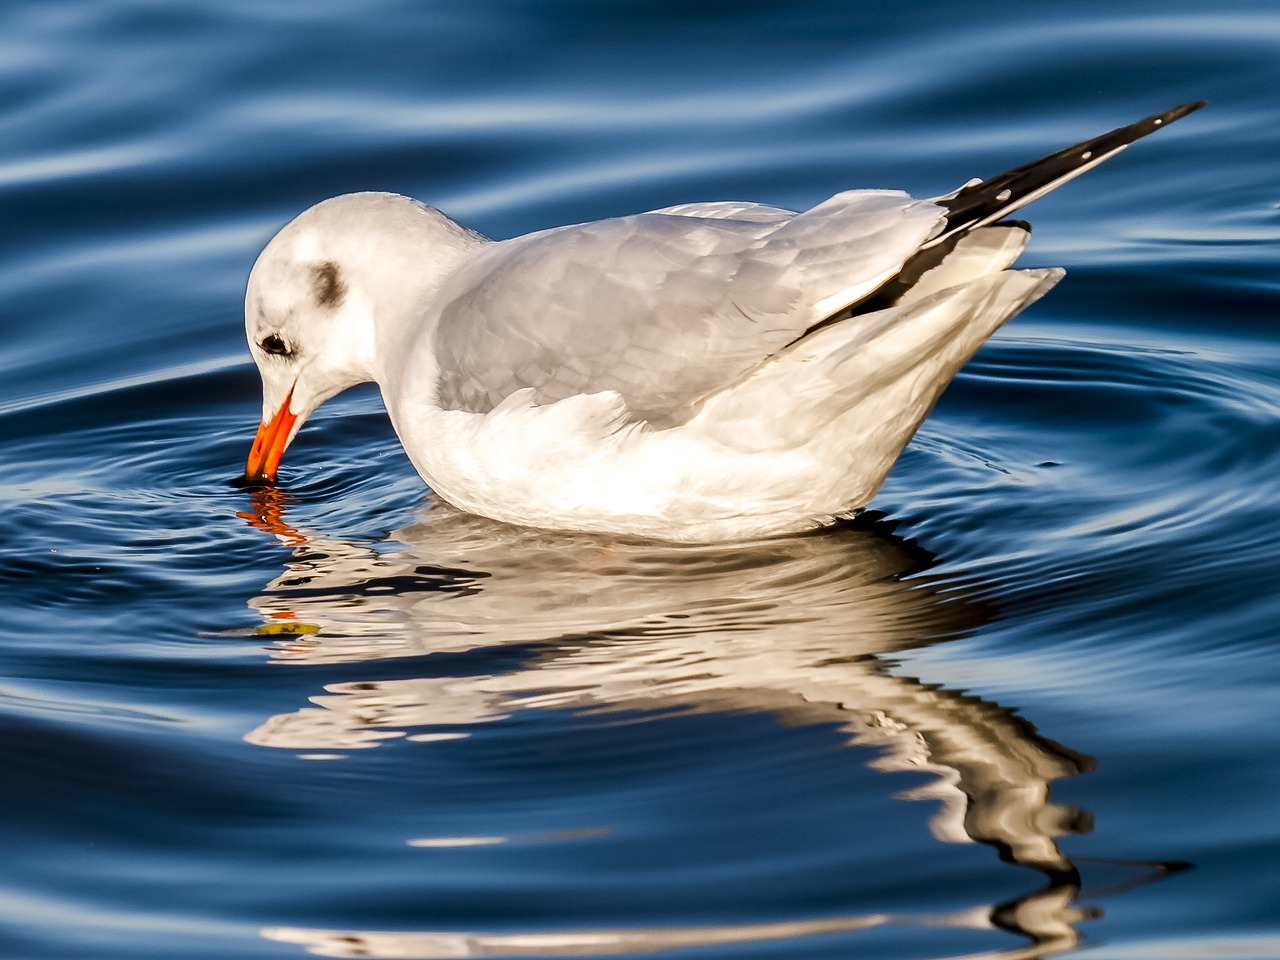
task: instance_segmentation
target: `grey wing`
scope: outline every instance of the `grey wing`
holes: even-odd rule
[[[941,209],[894,192],[844,194],[800,215],[756,205],[733,205],[754,219],[729,218],[725,205],[686,205],[695,215],[657,212],[541,232],[484,247],[442,290],[433,346],[439,368],[436,400],[445,408],[487,413],[518,389],[532,388],[537,403],[549,403],[577,394],[614,390],[622,396],[633,418],[664,426],[684,421],[703,398],[733,382],[824,318],[829,300],[841,306],[879,286],[940,226]]]

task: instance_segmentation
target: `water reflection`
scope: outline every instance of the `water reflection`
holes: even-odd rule
[[[340,663],[502,647],[519,652],[500,673],[333,683],[302,708],[271,717],[245,736],[252,744],[315,752],[374,748],[391,737],[430,740],[530,709],[765,711],[791,724],[836,724],[854,744],[876,749],[878,771],[925,771],[935,779],[904,796],[938,803],[929,827],[941,842],[990,844],[1005,861],[1040,871],[1048,884],[1015,900],[944,915],[858,915],[772,924],[490,935],[270,928],[263,935],[327,956],[438,957],[509,955],[607,955],[846,932],[894,924],[1005,930],[1026,937],[1029,944],[989,955],[1012,958],[1058,954],[1078,944],[1080,874],[1059,847],[1058,837],[1090,830],[1089,814],[1049,799],[1053,781],[1092,769],[1093,760],[1046,738],[1008,708],[892,673],[884,655],[954,637],[982,623],[990,612],[971,590],[927,576],[930,555],[874,523],[748,545],[683,547],[524,530],[471,517],[437,503],[383,544],[358,544],[294,528],[281,492],[265,489],[242,516],[294,550],[286,570],[251,601],[272,640],[270,658],[285,663]]]

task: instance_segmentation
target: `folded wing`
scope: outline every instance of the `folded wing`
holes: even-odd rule
[[[532,389],[535,403],[546,404],[576,395],[613,391],[622,397],[632,417],[662,427],[686,422],[705,398],[737,382],[778,351],[817,330],[848,321],[1007,269],[1026,238],[1025,224],[995,224],[1017,209],[1203,104],[1191,102],[931,200],[914,200],[902,192],[865,190],[843,192],[800,214],[761,204],[728,202],[682,204],[645,214],[550,230],[488,245],[447,282],[437,301],[431,345],[440,370],[436,400],[443,408],[485,414],[520,389]]]
[[[486,413],[519,388],[533,388],[537,403],[550,403],[576,394],[615,391],[623,397],[633,417],[662,426],[684,421],[703,398],[735,381],[837,309],[873,291],[896,272],[944,222],[941,207],[889,191],[850,191],[797,216],[776,208],[745,204],[699,204],[542,232],[486,246],[442,291],[433,347],[442,372],[437,399],[444,408]]]

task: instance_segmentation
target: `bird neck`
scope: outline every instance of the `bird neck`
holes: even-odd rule
[[[417,379],[429,365],[429,346],[443,306],[448,297],[447,284],[487,241],[481,236],[467,233],[446,245],[438,243],[405,245],[398,248],[393,259],[380,265],[380,271],[387,281],[376,285],[370,311],[376,381],[382,383],[398,381],[409,368]]]

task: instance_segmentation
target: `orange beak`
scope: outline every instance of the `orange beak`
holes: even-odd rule
[[[297,418],[290,410],[292,390],[269,422],[261,421],[247,460],[245,480],[259,483],[263,482],[274,483],[281,458],[292,434]]]

